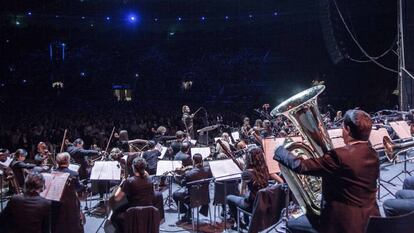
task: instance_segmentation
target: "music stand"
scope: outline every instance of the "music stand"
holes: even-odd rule
[[[227,198],[226,200],[227,193],[226,182],[237,180],[240,180],[242,171],[240,169],[234,162],[232,159],[223,159],[225,160],[220,160],[210,161],[209,164],[212,175],[216,183],[220,183],[223,184],[224,188],[224,215],[225,217],[227,212],[226,206],[227,204]],[[226,230],[227,226],[227,222],[226,217],[224,219],[224,231]]]
[[[44,173],[42,174],[45,180],[45,188],[40,194],[40,196],[44,197],[46,199],[53,201],[57,201],[59,202],[61,198],[69,176],[69,173],[53,172],[51,173]]]
[[[104,196],[104,201],[106,207],[108,202],[109,185],[109,181],[114,180],[120,180],[121,178],[121,167],[118,161],[96,161],[91,171],[91,173],[90,180],[105,181],[106,187],[106,192]],[[106,210],[104,219],[99,226],[96,232],[97,233],[107,220],[109,218]]]
[[[265,157],[265,161],[267,165],[269,172],[269,174],[279,173],[280,171],[279,163],[275,160],[273,159],[275,150],[281,145],[282,145],[285,139],[286,138],[267,138],[262,140],[263,149]]]
[[[210,156],[211,150],[210,152],[210,147],[193,147],[195,148],[191,148],[190,151],[191,155],[193,156],[193,155],[198,153],[202,155],[202,159],[204,160],[206,158]]]
[[[381,128],[377,129],[372,129],[370,134],[369,141],[373,149],[377,151],[378,152],[383,150],[384,149],[383,140],[384,136],[389,137],[388,131],[384,128]],[[385,166],[379,168],[378,188],[378,192],[377,194],[378,199],[381,199],[386,196],[389,195],[395,196],[391,190],[383,184],[385,183],[393,186],[397,186],[391,182],[391,180],[386,181],[381,178],[381,169],[387,167]],[[381,195],[381,187],[385,189],[388,193],[382,196]]]
[[[400,139],[401,141],[405,141],[412,140],[413,138],[410,131],[410,126],[404,121],[394,121],[396,122],[391,122],[389,123],[391,127]],[[390,181],[397,179],[401,181],[399,182],[403,182],[403,180],[399,177],[404,174],[404,178],[406,178],[407,174],[411,176],[411,171],[407,171],[407,162],[413,158],[407,158],[408,154],[408,150],[404,150],[403,157],[404,155],[404,159],[403,164],[404,162],[403,170],[389,180]]]
[[[173,172],[178,169],[182,167],[182,161],[172,160],[160,160],[162,161],[158,161],[157,166],[156,176],[166,176],[169,180],[169,190],[168,195],[164,201],[164,205],[168,205],[169,210],[170,209],[174,202],[172,195]]]
[[[342,129],[329,129],[328,132],[330,138],[334,149],[342,147],[346,146],[342,135]]]

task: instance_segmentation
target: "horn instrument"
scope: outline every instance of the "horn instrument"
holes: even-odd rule
[[[280,104],[272,110],[271,115],[274,117],[281,115],[286,116],[293,124],[307,142],[307,144],[292,141],[284,145],[286,149],[296,156],[305,159],[322,157],[328,151],[334,148],[324,125],[322,116],[318,109],[317,98],[325,89],[325,85],[318,85],[301,92],[291,97]],[[319,219],[321,212],[322,188],[322,179],[318,177],[301,175],[294,172],[281,165],[281,171],[289,186],[298,202],[304,209],[309,220],[313,222]]]

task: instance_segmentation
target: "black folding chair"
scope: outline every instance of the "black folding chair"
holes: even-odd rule
[[[249,221],[248,232],[256,232],[264,230],[274,225],[279,223],[279,218],[280,220],[282,210],[285,206],[285,192],[281,184],[276,184],[262,189],[258,192],[255,200],[253,205],[253,209],[251,213],[240,208],[237,208],[238,232],[240,232],[240,214],[241,212],[246,215],[248,215],[251,220]]]
[[[414,228],[414,211],[412,212],[404,215],[392,217],[372,217],[370,218],[365,232],[368,233],[405,233],[412,232]]]

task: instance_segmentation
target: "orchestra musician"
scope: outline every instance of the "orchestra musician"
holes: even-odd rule
[[[48,149],[48,147],[45,142],[39,142],[37,146],[37,150],[38,152],[35,156],[35,162],[37,166],[43,166],[48,165],[48,160],[51,155],[51,154]]]
[[[240,131],[240,136],[242,140],[248,140],[249,138],[249,133],[251,129],[250,123],[250,119],[247,117],[246,116],[243,120],[243,124]]]
[[[242,174],[242,188],[241,192],[242,196],[232,195],[228,195],[226,199],[229,206],[231,219],[235,224],[231,229],[237,229],[237,207],[250,212],[252,211],[254,201],[259,190],[268,186],[269,175],[268,168],[265,161],[262,150],[258,147],[254,147],[248,150],[247,157],[246,162],[247,160],[246,168]],[[248,217],[244,215],[244,222],[240,221],[240,227],[245,229],[248,224]]]
[[[53,214],[52,218],[54,223],[53,222],[52,232],[57,233],[84,233],[83,225],[81,221],[80,202],[77,195],[77,191],[81,191],[82,187],[79,180],[79,174],[77,171],[73,171],[69,169],[70,159],[71,157],[69,153],[65,152],[59,153],[56,157],[56,161],[58,165],[58,168],[54,170],[56,172],[67,173],[69,174],[68,183],[66,184],[59,202],[53,202],[52,209]]]
[[[191,166],[193,163],[190,154],[190,149],[191,147],[189,142],[183,142],[181,145],[180,151],[175,155],[174,160],[182,161],[182,166],[184,167]]]
[[[128,208],[138,206],[152,206],[159,207],[159,199],[162,203],[162,194],[154,191],[153,183],[149,175],[145,170],[147,166],[145,159],[138,157],[133,160],[132,166],[134,173],[131,177],[127,178],[115,192],[114,197],[115,202],[119,202],[126,197],[128,204],[125,205],[115,210],[114,211],[111,220],[117,230],[117,232],[122,233],[124,228],[124,222],[125,212]]]
[[[22,149],[18,149],[14,154],[14,159],[11,163],[10,166],[13,171],[15,177],[20,187],[23,187],[25,178],[25,174],[27,170],[33,169],[36,165],[34,164],[26,163],[24,162],[27,156],[27,154],[26,150]]]
[[[189,135],[193,140],[194,136],[194,131],[193,122],[194,114],[190,114],[190,110],[189,106],[185,105],[183,106],[182,107],[182,113],[183,113],[182,117],[182,121],[185,127],[187,135]]]
[[[50,225],[51,202],[38,195],[44,190],[45,181],[43,175],[38,173],[34,173],[32,174],[28,174],[25,180],[25,187],[24,194],[20,195],[14,195],[7,204],[6,208],[0,213],[0,231],[6,233],[30,233],[34,232],[39,233],[50,233]]]
[[[219,144],[221,143],[216,143],[216,152],[218,152],[220,154],[225,154],[224,150],[231,151],[232,148],[230,142],[230,138],[228,133],[224,132],[220,138],[222,143],[226,148],[221,148],[223,147]]]
[[[389,199],[384,201],[383,206],[384,212],[387,217],[397,216],[407,214],[413,211],[414,211],[414,176],[410,176],[410,177],[405,178],[403,184],[403,188],[402,190],[398,190],[395,194],[395,199]]]
[[[325,152],[324,156],[317,158],[312,158],[304,160],[294,155],[281,146],[276,149],[274,159],[278,161],[288,168],[299,174],[309,175],[322,177],[322,194],[323,198],[320,218],[315,220],[309,219],[314,227],[321,233],[363,233],[368,222],[369,216],[380,216],[378,206],[376,201],[377,181],[379,174],[379,160],[376,151],[370,146],[368,141],[372,126],[372,122],[370,117],[366,112],[359,110],[350,110],[345,113],[342,129],[343,138],[346,146]],[[288,228],[293,232],[298,232],[298,229],[311,228],[307,222],[306,218],[300,218],[288,222]]]
[[[94,213],[106,213],[106,207],[104,201],[104,194],[109,192],[110,188],[116,185],[120,185],[119,184],[120,181],[112,180],[111,181],[105,180],[94,180],[93,182],[92,180],[92,185],[96,185],[98,190],[100,200],[94,208],[95,208]],[[109,159],[113,161],[118,161],[121,167],[121,177],[127,178],[126,171],[126,161],[124,160],[122,150],[116,147],[112,148],[109,154]]]
[[[154,142],[155,140],[155,144],[159,143],[163,145],[169,140],[173,140],[176,139],[176,136],[168,136],[164,135],[167,133],[167,128],[163,126],[159,126],[155,132],[155,134],[153,140]]]
[[[273,134],[272,125],[270,121],[268,120],[264,120],[262,124],[263,126],[260,132],[260,136],[263,138],[265,138],[269,137],[274,136]]]
[[[173,141],[170,146],[170,157],[173,158],[174,158],[177,153],[181,150],[181,146],[185,138],[185,134],[184,132],[179,130],[179,131],[176,132],[176,140]]]
[[[124,152],[129,152],[130,150],[128,140],[129,142],[128,131],[126,130],[122,130],[119,132],[119,136],[118,134],[115,134],[115,138],[118,138],[117,142],[116,140],[115,143],[115,147],[119,148]]]
[[[9,151],[6,149],[2,149],[1,147],[0,152],[0,162],[4,163],[5,161],[6,163],[8,156],[9,158]],[[2,165],[0,164],[0,166],[4,166]]]
[[[79,178],[82,180],[89,178],[87,168],[88,166],[87,157],[96,156],[100,154],[98,151],[93,150],[89,150],[83,149],[84,142],[81,138],[77,138],[72,144],[68,144],[67,149],[67,151],[70,155],[75,161],[76,163],[80,165],[79,172]]]
[[[146,160],[147,164],[147,166],[146,170],[149,174],[150,175],[155,175],[156,173],[157,168],[158,158],[161,154],[161,152],[156,149],[155,148],[155,141],[150,140],[148,144],[148,150],[142,153],[142,157]]]
[[[173,193],[173,198],[177,204],[180,203],[180,213],[186,214],[176,223],[179,224],[186,222],[191,223],[191,210],[188,206],[190,199],[187,183],[199,180],[206,179],[210,178],[212,176],[209,167],[204,167],[202,155],[197,153],[196,155],[195,153],[192,160],[193,164],[193,168],[190,170],[185,172],[182,179],[180,184],[181,188],[177,190]],[[207,212],[209,208],[203,207],[200,209],[200,213],[206,215],[206,210]]]

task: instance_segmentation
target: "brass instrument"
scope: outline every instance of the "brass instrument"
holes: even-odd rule
[[[305,159],[322,157],[325,153],[333,148],[333,146],[323,122],[322,117],[318,109],[317,100],[317,96],[323,92],[326,87],[322,85],[318,85],[301,92],[286,100],[272,110],[271,116],[285,115],[299,131],[310,146],[297,142],[290,142],[285,145],[285,148],[290,151],[296,156]],[[321,210],[322,188],[322,179],[317,177],[301,175],[297,174],[281,165],[281,171],[289,186],[300,205],[305,207],[306,213],[310,221],[314,221],[320,216]]]
[[[387,157],[390,162],[394,162],[396,159],[398,154],[404,152],[413,147],[414,147],[414,140],[409,141],[400,143],[393,143],[391,139],[387,136],[384,136],[383,139],[384,151]]]

